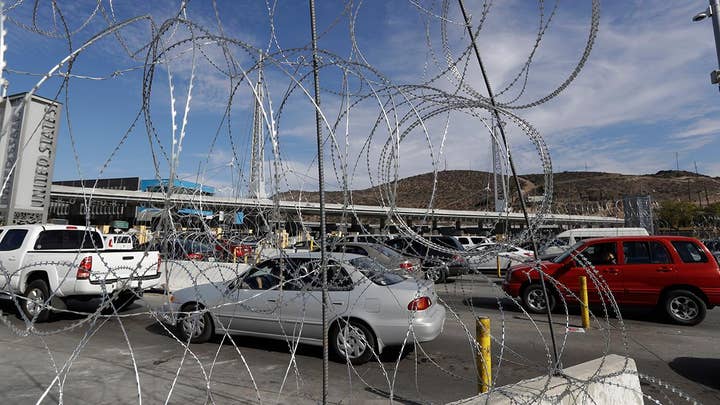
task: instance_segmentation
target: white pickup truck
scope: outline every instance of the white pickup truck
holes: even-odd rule
[[[50,313],[48,306],[62,309],[67,298],[75,297],[83,299],[103,297],[119,305],[127,305],[142,294],[144,290],[155,287],[160,282],[159,257],[158,251],[106,250],[102,235],[97,229],[83,226],[51,225],[17,225],[0,227],[0,296],[17,300],[27,319],[42,322],[48,320]],[[106,308],[111,306],[104,301]]]

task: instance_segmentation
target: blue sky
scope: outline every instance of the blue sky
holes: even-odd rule
[[[230,90],[255,63],[258,48],[272,55],[265,68],[267,92],[265,99],[266,127],[277,134],[280,159],[274,159],[270,140],[267,144],[268,193],[275,188],[316,188],[314,112],[308,93],[313,89],[307,66],[309,35],[307,3],[303,1],[217,1],[217,15],[211,1],[191,1],[182,17],[194,22],[193,29],[176,21],[157,40],[158,50],[174,44],[155,65],[146,64],[153,32],[179,13],[180,1],[107,1],[72,1],[53,11],[49,3],[41,5],[34,17],[32,2],[8,10],[7,77],[11,94],[26,91],[65,56],[108,27],[136,16],[149,16],[101,38],[77,56],[67,88],[59,76],[48,80],[37,94],[62,101],[66,115],[61,127],[54,179],[138,176],[145,178],[168,177],[173,137],[168,73],[172,78],[177,113],[176,124],[181,127],[189,81],[194,72],[188,121],[176,170],[178,176],[218,187],[225,195],[246,193],[253,96],[245,79],[230,98]],[[422,120],[398,121],[404,115],[439,109],[453,98],[428,96],[452,93],[472,102],[471,90],[456,91],[445,60],[441,21],[447,21],[447,50],[455,61],[468,45],[457,4],[451,0],[445,16],[440,2],[415,0],[347,2],[318,0],[319,46],[328,65],[321,70],[322,109],[335,140],[326,144],[328,186],[338,188],[344,172],[351,188],[365,187],[387,178],[386,169],[401,176],[423,173],[436,168],[490,170],[489,134],[481,119],[490,117],[483,109],[457,108]],[[559,96],[536,107],[512,111],[537,129],[549,148],[554,171],[587,170],[639,174],[674,168],[676,151],[681,168],[719,176],[720,120],[717,116],[720,92],[709,83],[709,72],[717,66],[711,22],[691,23],[691,16],[707,7],[707,1],[681,2],[653,1],[602,1],[599,33],[588,62],[575,80]],[[477,39],[493,88],[498,91],[512,82],[532,51],[541,14],[546,22],[556,2],[494,1]],[[590,1],[560,2],[533,58],[526,85],[515,106],[546,95],[566,79],[582,54],[590,28]],[[521,174],[542,172],[535,147],[517,126],[507,125],[512,154]],[[463,81],[470,89],[486,94],[474,59],[469,60]],[[143,75],[149,66],[154,66],[147,121],[143,112]],[[384,145],[406,130],[396,159],[384,160]],[[521,80],[498,99],[505,103],[515,98],[525,81]],[[475,24],[481,18],[481,3],[468,1]],[[217,35],[230,39],[225,50],[218,44]],[[410,108],[405,99],[423,94],[429,101],[413,98]],[[190,39],[205,30],[214,37]],[[63,31],[63,18],[71,34],[69,42]],[[424,84],[430,88],[396,87]],[[463,72],[467,57],[457,67]],[[425,83],[440,73],[440,79]]]

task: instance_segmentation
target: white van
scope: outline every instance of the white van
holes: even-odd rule
[[[556,238],[569,246],[573,245],[577,242],[585,239],[606,237],[627,236],[645,236],[649,235],[646,229],[641,227],[633,228],[621,228],[583,228],[568,230],[558,234]]]

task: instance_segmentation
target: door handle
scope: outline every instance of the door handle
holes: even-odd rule
[[[606,273],[615,275],[619,273],[619,270],[617,269],[606,269],[605,271]]]
[[[345,304],[342,302],[333,302],[333,305],[341,306]]]
[[[269,299],[266,301],[270,302],[274,302],[273,303],[277,301],[274,299]]]
[[[656,272],[670,272],[673,270],[670,268],[661,267],[661,268],[656,269]]]

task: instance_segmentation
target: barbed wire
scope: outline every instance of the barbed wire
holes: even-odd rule
[[[50,71],[8,68],[3,71],[12,78],[40,77],[24,100],[41,91],[63,101],[74,166],[81,180],[85,180],[80,149],[86,138],[73,123],[80,120],[71,84],[95,85],[137,79],[140,105],[128,106],[134,117],[111,143],[90,188],[83,182],[84,223],[91,226],[95,191],[121,155],[144,141],[165,203],[142,206],[155,214],[129,257],[132,265],[117,265],[118,252],[95,246],[64,252],[62,261],[36,247],[38,258],[18,266],[0,260],[0,286],[9,292],[17,318],[3,312],[0,321],[13,335],[39,337],[53,377],[34,392],[39,404],[54,392],[58,403],[66,403],[74,365],[100,330],[114,328],[118,344],[126,346],[135,390],[121,400],[142,403],[148,391],[162,389],[145,380],[135,323],[157,324],[178,357],[166,390],[153,398],[173,403],[181,386],[188,383],[204,393],[195,401],[215,404],[227,400],[218,388],[216,366],[232,356],[222,349],[228,345],[249,378],[254,402],[284,402],[287,395],[317,401],[319,393],[305,391],[312,376],[299,360],[302,344],[318,344],[319,328],[330,334],[327,347],[346,368],[348,389],[353,395],[365,390],[402,403],[411,388],[399,387],[401,370],[412,366],[415,401],[432,402],[420,379],[440,375],[473,387],[479,376],[473,360],[481,351],[471,329],[475,319],[489,313],[474,304],[487,293],[499,327],[491,336],[498,355],[492,367],[520,367],[530,376],[555,374],[554,350],[562,362],[568,355],[578,296],[538,260],[529,262],[528,280],[541,273],[560,312],[557,349],[547,335],[550,324],[534,318],[521,298],[512,297],[487,273],[467,274],[472,264],[494,261],[511,246],[530,241],[544,243],[547,214],[618,215],[623,209],[618,201],[554,202],[551,152],[539,131],[520,113],[556,98],[577,78],[587,62],[599,31],[600,1],[590,0],[589,31],[577,63],[557,78],[560,84],[543,96],[530,93],[540,45],[559,17],[560,2],[537,1],[537,22],[527,56],[498,88],[496,103],[476,88],[470,62],[473,41],[485,35],[497,4],[489,0],[477,5],[470,39],[458,10],[447,0],[402,2],[419,22],[427,58],[414,81],[399,81],[386,72],[395,59],[372,64],[377,55],[367,51],[363,13],[370,6],[361,1],[346,0],[330,15],[325,11],[318,35],[329,47],[317,49],[315,68],[310,40],[291,41],[276,15],[288,5],[268,0],[261,6],[267,38],[254,38],[228,20],[241,6],[213,2],[209,19],[198,2],[179,1],[170,12],[135,15],[124,3],[96,1],[83,4],[16,2],[2,9],[13,27],[28,37],[49,39],[67,48],[67,55],[51,62]],[[471,145],[453,126],[457,122],[470,122],[479,139],[491,140],[496,124],[516,135],[512,144],[532,148],[542,175],[542,198],[528,227],[512,235],[494,249],[465,251],[421,232],[422,226],[435,225],[443,160],[454,157],[448,145],[457,140]],[[323,136],[319,144],[330,163],[328,172],[343,209],[336,222],[354,222],[362,234],[393,234],[405,243],[398,252],[415,260],[409,273],[405,261],[384,266],[344,249],[341,241],[313,231],[318,216],[305,210],[307,201],[315,198],[317,153],[299,153],[301,143],[292,138],[307,132],[299,115],[317,112]],[[603,361],[595,374],[586,380],[566,377],[569,388],[556,394],[549,380],[536,392],[519,394],[511,389],[518,383],[495,374],[491,390],[519,402],[557,401],[587,390],[591,383],[617,384],[608,380],[632,372],[628,362],[619,372],[606,373],[601,366],[611,352],[630,357],[629,336],[611,286],[590,258],[577,252],[571,255],[597,295],[600,309],[591,312],[603,343],[596,353]],[[255,196],[254,205],[243,209],[226,205],[222,218],[204,213],[209,206],[202,186],[223,184],[231,201],[252,196],[254,180],[246,152],[253,149],[253,136],[242,127],[252,109],[251,125],[267,143],[270,198]],[[261,381],[265,369],[247,357],[253,351],[238,340],[238,331],[266,337],[271,332],[242,330],[239,319],[264,320],[287,346],[281,363],[282,379],[271,393]],[[411,219],[398,211],[400,181],[422,158],[430,169],[433,187],[422,201],[424,213]],[[460,334],[472,371],[458,370],[428,344],[444,330]],[[85,259],[93,258],[91,276],[99,303],[91,312],[71,307],[72,288]],[[75,64],[109,41],[115,57],[127,59],[97,73],[85,65],[79,74]],[[356,190],[366,186],[385,214],[378,229],[355,207],[368,198]],[[326,273],[332,303],[326,306],[330,328],[317,327],[322,274]],[[635,372],[641,380],[686,402],[696,402],[690,395],[662,380]],[[523,333],[536,339],[531,352],[513,337],[509,322],[517,316],[529,322]],[[55,358],[56,338],[72,332],[79,337],[68,354]],[[203,92],[220,89],[212,101],[213,123],[193,125],[205,114]],[[329,79],[322,81],[323,108],[313,98],[313,73]],[[172,194],[193,193],[194,201],[182,207],[171,202]],[[328,265],[311,248],[319,240],[327,241]],[[509,228],[509,211],[487,224],[487,228]],[[518,149],[502,142],[499,155],[507,162]],[[216,336],[210,358],[195,345]],[[297,201],[295,213],[281,212],[280,200]],[[454,283],[442,283],[455,265],[463,268]],[[199,187],[182,191],[174,181],[191,179]],[[718,218],[707,216],[701,224],[718,232]],[[186,169],[200,149],[197,171]],[[349,41],[347,46],[334,46],[341,33]],[[22,108],[14,107],[10,118],[19,121]],[[188,379],[187,370],[196,365],[201,372]],[[388,346],[400,349],[387,362]],[[2,136],[8,136],[9,122],[3,121]],[[63,322],[43,324],[51,315]],[[439,330],[427,331],[441,317]],[[659,399],[644,393],[648,401],[662,403]],[[81,245],[94,237],[86,231]],[[510,177],[506,163],[500,176]],[[343,386],[332,397],[346,395]],[[244,224],[231,224],[241,214]],[[144,299],[153,293],[160,302]],[[450,391],[444,397],[461,398]],[[2,191],[11,183],[6,176]]]

